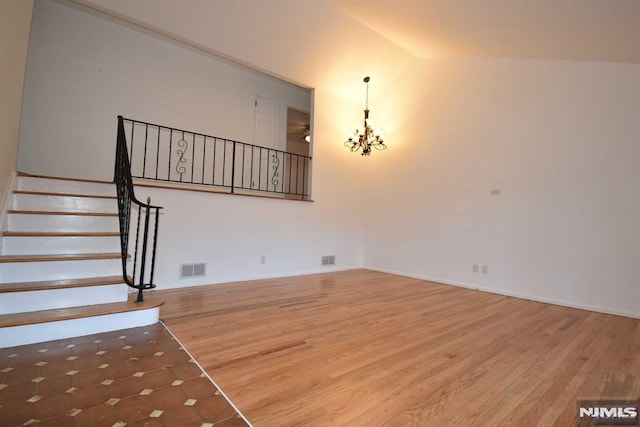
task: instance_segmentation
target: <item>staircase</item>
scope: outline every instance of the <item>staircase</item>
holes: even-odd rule
[[[135,296],[123,281],[116,194],[114,183],[42,177],[21,174],[17,178],[12,207],[7,213],[6,231],[2,233],[2,251],[0,255],[0,348],[91,334],[152,324],[158,321],[161,302],[147,296],[143,302],[135,303]]]

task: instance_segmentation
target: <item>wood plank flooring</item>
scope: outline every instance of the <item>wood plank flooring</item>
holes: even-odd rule
[[[432,426],[575,425],[577,397],[638,397],[640,393],[640,320],[544,304],[364,270],[188,288],[154,292],[165,304],[161,310],[161,318],[254,426],[360,426],[407,425]]]

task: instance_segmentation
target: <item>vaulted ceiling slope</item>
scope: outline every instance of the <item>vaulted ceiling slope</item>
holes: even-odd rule
[[[303,0],[71,0],[81,4],[197,47],[303,86],[320,88],[358,103],[362,95],[362,76],[372,75],[372,97],[386,89],[384,85],[394,81],[412,64],[422,58],[440,57],[463,58],[509,58],[640,63],[640,0]]]
[[[339,8],[370,28],[419,57],[440,57],[515,58],[640,63],[640,1],[636,0],[396,0],[332,0]]]
[[[221,56],[302,86],[319,88],[355,102],[361,102],[363,94],[362,78],[369,74],[377,84],[371,93],[384,90],[382,82],[392,82],[409,66],[418,60],[414,55],[359,22],[326,0],[72,0],[77,3]]]

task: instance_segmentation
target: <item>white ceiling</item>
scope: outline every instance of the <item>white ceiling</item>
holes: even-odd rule
[[[514,58],[640,63],[640,0],[331,0],[337,7],[357,20],[415,55],[422,58],[437,57]]]
[[[619,62],[640,64],[640,0],[70,0],[155,33],[305,87],[324,90],[336,96],[358,103],[363,102],[363,76],[371,76],[371,95],[373,100],[416,62],[426,58],[508,58]]]

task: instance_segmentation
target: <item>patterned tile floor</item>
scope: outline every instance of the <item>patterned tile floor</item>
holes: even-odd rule
[[[248,426],[245,422],[162,324],[158,323],[150,326],[17,347],[0,349],[0,426],[113,426]]]

